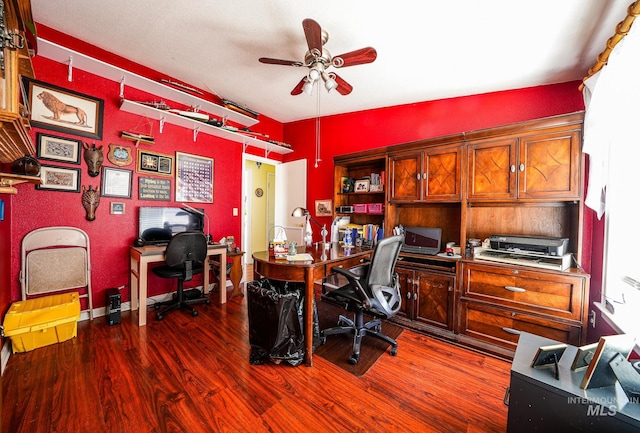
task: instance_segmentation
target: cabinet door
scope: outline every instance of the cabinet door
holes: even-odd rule
[[[437,149],[425,151],[426,183],[425,200],[461,200],[461,149],[459,145],[454,148]]]
[[[483,141],[469,144],[468,149],[469,170],[468,183],[468,199],[507,199],[516,197],[516,160],[517,143],[516,139],[503,139],[492,141]]]
[[[519,198],[579,198],[580,156],[580,134],[576,131],[566,131],[568,132],[552,133],[520,138],[520,147],[518,173],[518,179]]]
[[[414,320],[444,329],[453,330],[453,301],[455,278],[451,276],[438,274],[430,272],[416,271],[415,274],[416,283],[418,290],[417,308],[414,316]]]
[[[412,270],[396,267],[395,270],[399,276],[400,289],[402,300],[402,305],[400,311],[396,314],[402,317],[411,318],[412,314],[412,307],[414,291],[413,274]]]
[[[389,196],[391,201],[419,201],[422,197],[422,169],[423,163],[422,156],[422,152],[416,152],[398,155],[389,158],[390,182],[390,187]]]

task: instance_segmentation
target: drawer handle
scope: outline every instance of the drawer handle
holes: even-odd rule
[[[510,387],[507,387],[505,391],[505,394],[503,399],[503,403],[507,406],[509,406],[510,394]]]
[[[504,286],[505,289],[513,292],[517,292],[519,293],[526,292],[526,289],[514,286]]]
[[[508,333],[516,335],[520,335],[521,333],[522,332],[512,328],[503,327],[502,330]]]

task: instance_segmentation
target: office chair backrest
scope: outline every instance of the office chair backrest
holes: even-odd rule
[[[165,251],[165,259],[167,266],[174,267],[182,267],[184,270],[184,281],[192,280],[194,264],[200,264],[204,262],[207,252],[207,240],[204,234],[200,232],[193,232],[189,231],[179,233],[172,237]]]
[[[368,289],[375,285],[390,287],[394,287],[394,270],[403,242],[403,236],[399,235],[381,239],[376,246],[368,270],[368,274],[366,280],[366,285]]]

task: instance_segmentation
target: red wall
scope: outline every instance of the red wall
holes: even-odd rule
[[[313,180],[333,178],[333,156],[359,151],[496,126],[533,119],[584,110],[582,95],[578,90],[579,81],[566,83],[425,102],[325,117],[321,118],[321,162],[314,169],[315,151],[315,120],[311,119],[285,124],[285,141],[295,146],[295,153],[285,156],[287,160],[308,158],[308,179],[307,208],[314,209],[315,200],[330,199],[333,195],[333,182],[318,182]],[[331,218],[325,218],[321,222],[331,223]]]
[[[272,137],[293,144],[295,151],[283,159],[287,160],[308,159],[308,208],[313,208],[314,200],[332,198],[333,156],[363,150],[581,110],[583,105],[577,82],[567,83],[413,104],[326,117],[322,119],[321,161],[315,169],[315,119],[283,124],[263,116],[255,129],[267,133]],[[128,249],[137,233],[137,207],[144,205],[179,205],[174,202],[138,201],[138,175],[134,173],[131,200],[102,198],[95,222],[86,222],[78,193],[36,190],[31,184],[18,185],[19,194],[15,196],[0,195],[7,203],[10,224],[0,222],[0,234],[11,239],[10,247],[0,251],[0,271],[3,262],[10,263],[9,285],[12,300],[19,300],[20,243],[25,234],[36,228],[55,225],[68,225],[81,228],[89,234],[92,246],[94,306],[104,306],[103,292],[106,288],[129,284]],[[155,146],[140,145],[145,149],[161,153],[174,154],[175,150],[215,158],[214,204],[199,204],[211,219],[211,230],[214,240],[230,234],[240,238],[240,217],[232,217],[232,207],[241,208],[242,146],[201,133],[194,144],[191,131],[167,123],[162,134],[158,133],[158,124],[154,122]],[[95,143],[108,148],[109,142],[132,146],[132,142],[120,139],[120,131],[133,129],[144,123],[140,117],[119,110],[119,85],[76,69],[73,82],[67,82],[67,66],[36,56],[34,64],[37,79],[105,100],[104,137]],[[121,59],[40,25],[39,33],[44,38],[143,75],[152,76],[152,71],[125,59]],[[168,291],[167,283],[150,275],[150,296]],[[153,96],[126,87],[125,96],[133,100],[152,100]],[[109,215],[109,203],[113,201],[125,201],[125,215]],[[99,185],[99,180],[88,176],[86,166],[82,161],[82,185]],[[60,133],[34,128],[31,132],[33,140],[38,131],[64,136]],[[251,153],[262,155],[262,151],[249,149]],[[5,277],[0,288],[4,290],[7,283]],[[128,301],[128,290],[122,294]]]

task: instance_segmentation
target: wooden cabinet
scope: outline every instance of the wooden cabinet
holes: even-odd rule
[[[460,333],[468,344],[477,345],[485,349],[493,349],[502,353],[501,348],[507,349],[506,354],[511,354],[515,349],[519,333],[524,331],[540,335],[570,344],[579,345],[586,343],[586,323],[587,319],[589,280],[588,275],[578,271],[566,272],[559,272],[536,270],[530,268],[483,264],[465,262],[462,266],[463,271],[460,301]]]
[[[384,221],[386,234],[398,225],[442,228],[442,250],[446,242],[454,242],[464,247],[465,240],[471,238],[483,239],[495,234],[569,238],[569,250],[578,264],[581,259],[584,209],[582,188],[583,158],[581,151],[581,134],[584,112],[568,114],[443,137],[335,158],[335,184],[339,184],[342,176],[362,176],[373,170],[388,172],[387,198],[383,215],[376,216],[378,221]],[[561,272],[522,266],[476,260],[471,256],[465,256],[446,269],[447,258],[418,256],[402,253],[396,269],[399,274],[403,299],[402,311],[392,319],[413,329],[440,337],[506,358],[513,356],[519,333],[525,331],[572,344],[585,344],[590,277],[576,268]],[[369,202],[372,197],[335,193],[335,205]],[[369,216],[352,214],[352,222],[363,224],[371,221]]]
[[[442,330],[453,331],[455,280],[455,275],[423,269],[416,269],[406,264],[396,266],[396,270],[399,276],[403,301],[401,316],[407,320],[412,321]]]
[[[0,98],[1,102],[0,115],[0,162],[9,163],[26,155],[35,155],[35,149],[28,132],[29,125],[24,105],[20,101],[20,75],[33,77],[33,70],[31,64],[28,43],[24,31],[24,19],[33,24],[29,0],[4,0],[4,19],[7,31],[14,35],[10,40],[4,40],[3,57],[4,70],[0,79]]]
[[[468,143],[469,174],[468,179],[468,200],[545,199],[580,199],[580,187],[579,180],[581,172],[580,137],[580,128],[570,124],[567,128],[557,128],[548,132],[544,130],[527,135],[473,140]]]
[[[389,156],[390,185],[389,200],[393,202],[444,201],[459,201],[461,197],[461,145],[439,146],[415,151],[403,152]]]
[[[386,177],[386,155],[375,154],[374,156],[369,156],[365,153],[358,157],[352,158],[345,158],[335,157],[334,162],[334,215],[339,216],[349,216],[351,223],[362,225],[370,224],[382,227],[384,220],[384,216]],[[367,180],[371,183],[373,177],[380,180],[377,189],[370,186],[366,191],[356,191],[345,192],[344,184],[346,179],[356,180],[360,179]],[[353,209],[345,212],[345,208]]]

